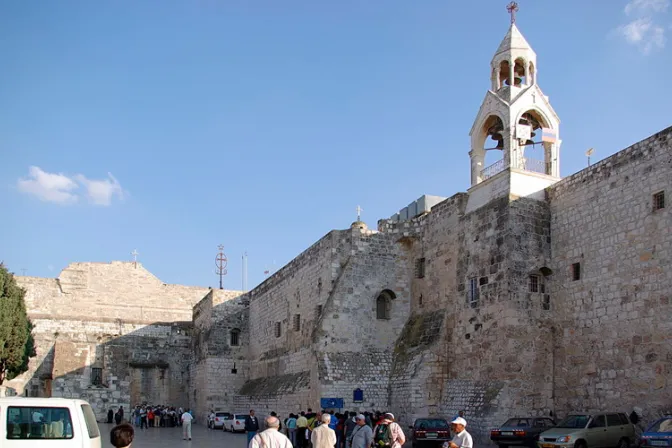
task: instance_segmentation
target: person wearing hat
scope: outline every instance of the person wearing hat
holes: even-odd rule
[[[373,432],[374,436],[374,448],[401,448],[406,441],[403,431],[399,425],[394,421],[396,417],[391,413],[385,413],[382,417],[380,423],[376,425]]]
[[[453,439],[449,442],[444,443],[443,448],[473,448],[473,443],[472,436],[465,430],[467,423],[465,419],[461,417],[456,417],[451,423],[451,429],[454,435]]]
[[[360,413],[355,418],[356,425],[349,436],[348,436],[346,444],[347,448],[369,448],[373,441],[373,432],[370,426],[366,425],[366,417]]]

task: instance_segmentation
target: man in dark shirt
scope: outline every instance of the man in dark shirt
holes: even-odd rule
[[[247,439],[248,447],[250,442],[258,432],[259,428],[259,423],[257,417],[256,418],[254,410],[250,410],[250,414],[246,417],[245,422],[245,430],[247,433]]]

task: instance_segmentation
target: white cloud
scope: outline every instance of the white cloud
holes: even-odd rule
[[[97,180],[89,179],[82,175],[77,175],[76,178],[87,190],[87,196],[90,202],[96,205],[109,206],[111,203],[113,197],[116,196],[121,200],[124,196],[124,192],[116,178],[110,173],[108,173],[108,179]]]
[[[644,54],[648,54],[655,49],[664,49],[666,40],[664,28],[653,23],[649,17],[640,18],[620,27],[619,31],[628,43],[633,44],[638,46]]]
[[[646,55],[650,53],[654,50],[660,50],[664,48],[666,43],[665,27],[656,22],[654,19],[661,19],[669,8],[672,0],[631,0],[626,5],[624,11],[626,16],[631,16],[632,20],[628,23],[617,28],[618,34],[622,36],[626,42],[639,48],[642,53]]]
[[[631,0],[625,7],[625,14],[629,15],[635,12],[664,12],[669,8],[670,4],[670,0]]]
[[[113,197],[123,200],[125,193],[117,179],[109,172],[107,178],[101,179],[90,179],[81,174],[70,176],[60,173],[49,173],[36,166],[30,166],[28,178],[20,178],[17,182],[17,188],[22,192],[33,195],[43,201],[66,205],[78,202],[80,187],[84,188],[88,201],[94,205],[107,206],[111,205]]]
[[[61,204],[70,204],[76,202],[78,198],[74,192],[78,187],[77,183],[67,176],[62,174],[48,173],[35,166],[29,167],[29,176],[18,180],[17,185],[18,189],[25,193],[31,194],[46,202],[53,202]]]

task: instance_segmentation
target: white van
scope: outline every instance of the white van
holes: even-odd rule
[[[99,428],[92,408],[86,401],[73,399],[53,398],[34,398],[12,397],[10,398],[0,398],[0,447],[5,448],[41,448],[47,446],[54,448],[102,448],[102,443]]]

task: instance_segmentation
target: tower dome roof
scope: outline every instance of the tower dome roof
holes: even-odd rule
[[[518,50],[534,52],[531,47],[516,25],[512,23],[506,35],[500,44],[496,52],[495,56],[501,53],[513,50]]]

